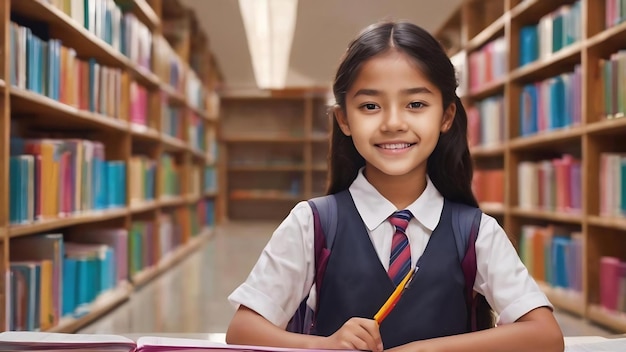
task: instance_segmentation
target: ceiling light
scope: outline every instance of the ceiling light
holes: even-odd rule
[[[298,0],[239,0],[239,5],[244,25],[257,86],[262,89],[281,89],[285,87],[291,49],[296,24]]]

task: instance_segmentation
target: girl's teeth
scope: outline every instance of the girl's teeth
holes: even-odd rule
[[[411,145],[407,143],[398,143],[396,144],[384,144],[380,146],[384,149],[400,149],[407,148]]]

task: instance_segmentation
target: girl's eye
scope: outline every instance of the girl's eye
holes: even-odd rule
[[[418,109],[422,108],[426,106],[424,103],[420,102],[412,102],[407,106],[412,109]]]
[[[361,106],[362,109],[369,110],[374,110],[378,108],[376,104],[372,103],[366,103]]]

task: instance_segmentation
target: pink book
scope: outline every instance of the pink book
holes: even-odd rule
[[[206,339],[184,339],[167,337],[145,336],[139,337],[136,342],[126,337],[116,335],[51,333],[23,331],[8,331],[0,333],[0,350],[5,351],[42,350],[106,350],[124,352],[154,352],[177,351],[202,351],[225,352],[231,351],[244,352],[333,352],[350,351],[348,350],[337,350],[303,349],[227,344]]]
[[[616,310],[618,301],[619,275],[620,260],[615,257],[604,256],[600,258],[600,302],[603,307],[609,310]]]

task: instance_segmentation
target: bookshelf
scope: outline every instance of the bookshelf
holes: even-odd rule
[[[0,280],[0,329],[5,330],[39,330],[55,332],[75,332],[127,300],[134,291],[185,258],[211,237],[216,221],[216,204],[220,202],[216,175],[208,175],[219,163],[217,133],[221,122],[220,99],[216,90],[222,78],[205,35],[197,26],[175,26],[176,31],[194,39],[178,42],[171,38],[172,22],[195,23],[195,15],[189,11],[170,13],[171,5],[183,7],[177,0],[101,0],[99,8],[88,8],[96,2],[79,0],[4,0],[0,7],[0,130],[0,269],[5,273]],[[24,284],[31,277],[37,288]],[[36,306],[25,303],[31,297]]]
[[[620,287],[626,267],[626,205],[625,196],[626,144],[622,141],[626,131],[623,81],[626,63],[620,50],[626,50],[626,19],[612,0],[490,0],[484,1],[468,0],[463,2],[435,33],[456,66],[459,78],[458,93],[468,111],[468,131],[475,168],[475,190],[483,211],[495,217],[505,229],[527,266],[551,301],[556,307],[618,332],[626,332],[625,293]],[[487,138],[498,134],[488,128],[494,114],[502,114],[500,139]],[[502,100],[501,110],[484,110],[486,100],[499,95]],[[484,184],[494,185],[500,179],[495,196]],[[495,44],[499,39],[504,41],[502,48]]]
[[[330,127],[327,112],[327,93],[325,89],[293,89],[277,91],[230,91],[222,94],[221,110],[222,118],[220,137],[224,154],[220,180],[224,181],[221,187],[225,190],[224,202],[222,206],[228,219],[239,220],[258,219],[283,219],[298,201],[325,194],[326,185],[328,142]]]

